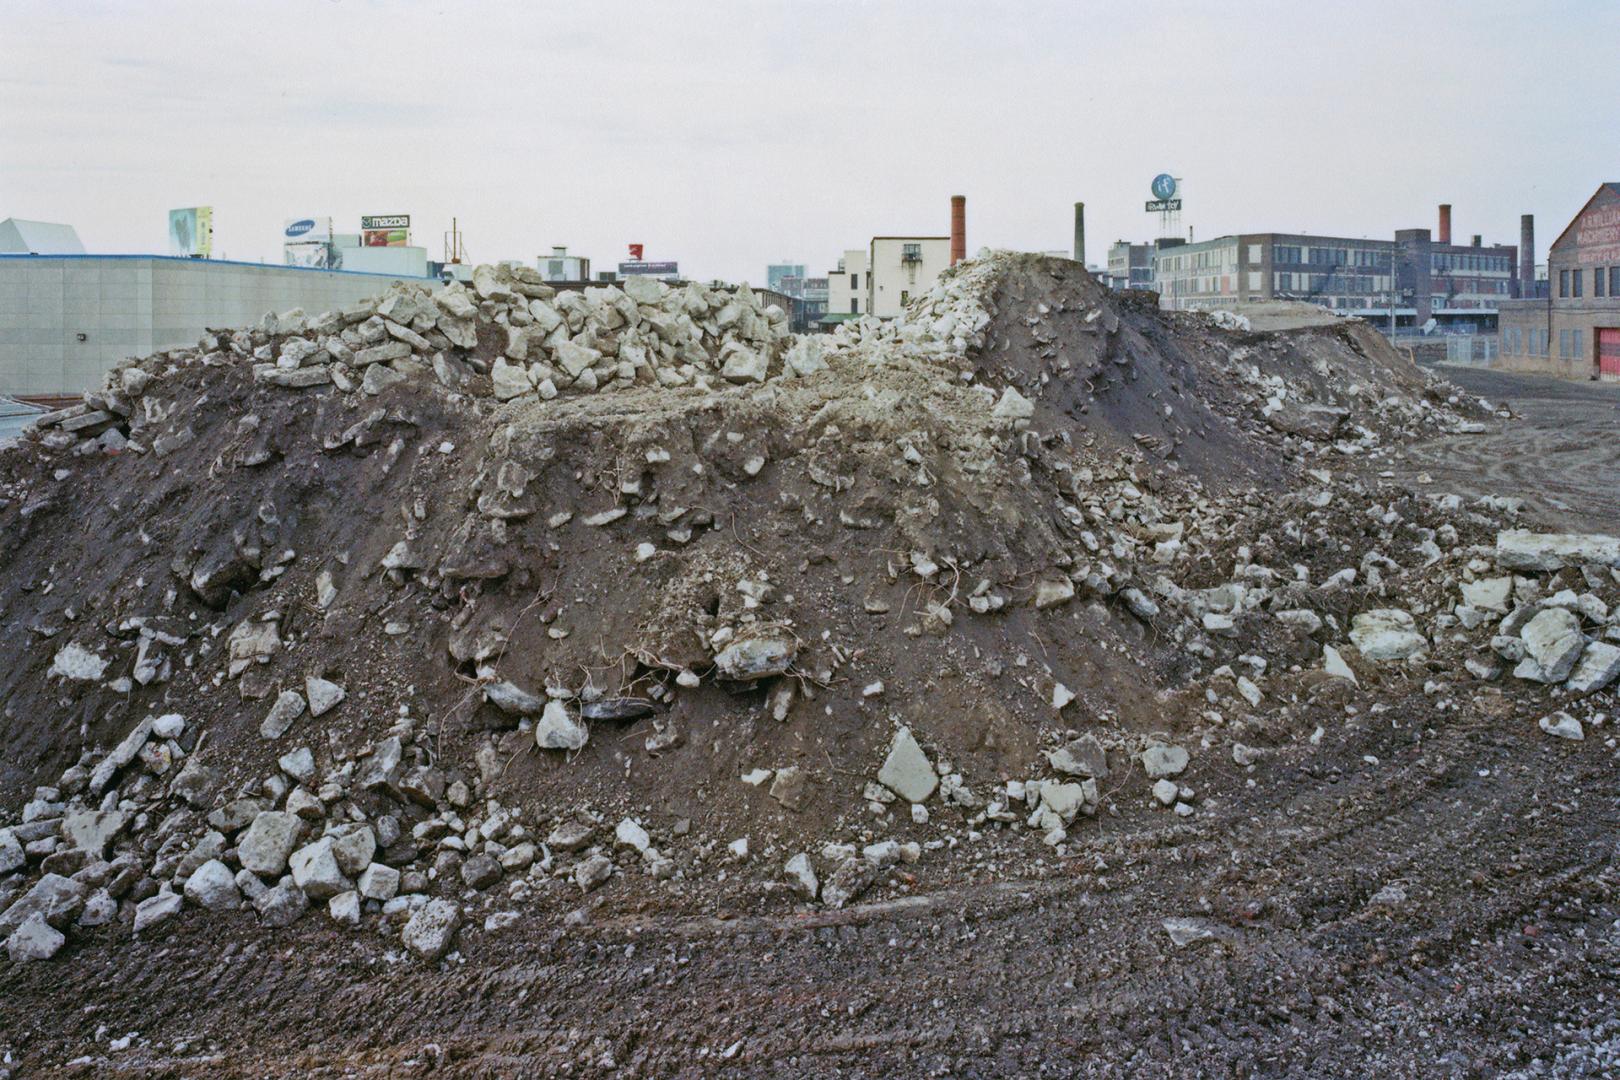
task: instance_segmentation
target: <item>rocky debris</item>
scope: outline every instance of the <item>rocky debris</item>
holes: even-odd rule
[[[561,295],[520,269],[479,267],[472,288],[402,289],[329,317],[276,319],[120,369],[117,401],[105,390],[1,461],[0,524],[31,579],[4,596],[32,682],[0,680],[18,716],[83,710],[87,735],[62,741],[62,769],[0,833],[0,901],[59,869],[127,904],[226,910],[251,901],[263,927],[290,926],[317,900],[337,924],[393,938],[441,898],[491,919],[626,880],[588,903],[720,887],[842,907],[876,886],[911,888],[910,863],[1032,846],[1036,859],[1071,858],[1090,816],[1163,806],[1184,817],[1209,804],[1179,778],[1192,745],[1228,747],[1239,769],[1289,749],[1303,715],[1325,706],[1340,725],[1430,675],[1437,708],[1465,707],[1480,664],[1538,662],[1544,627],[1575,625],[1581,647],[1563,688],[1593,694],[1613,679],[1615,584],[1598,544],[1562,545],[1557,570],[1509,569],[1491,544],[1517,511],[1506,503],[1416,497],[1346,468],[1465,415],[1353,324],[1308,338],[1242,341],[1123,303],[1055,261],[996,255],[956,267],[897,321],[855,320],[825,338],[793,340],[752,294],[650,283]],[[144,524],[117,587],[68,614],[42,583],[74,569],[74,535],[22,510],[51,495],[64,462],[81,471],[88,521],[112,501]],[[705,813],[672,822],[655,809],[671,785],[697,793]],[[183,700],[196,706],[150,718],[102,752],[134,718]],[[1163,703],[1163,726],[1149,727],[1142,703]],[[36,533],[62,548],[41,560]],[[1516,693],[1558,692],[1521,678]],[[97,861],[125,860],[104,882]]]

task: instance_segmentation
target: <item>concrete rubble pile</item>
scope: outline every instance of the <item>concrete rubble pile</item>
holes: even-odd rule
[[[1218,775],[1412,696],[1442,715],[1506,694],[1564,739],[1602,725],[1620,662],[1620,539],[1527,532],[1513,500],[1414,495],[1365,467],[1413,434],[1468,430],[1491,411],[1396,365],[1354,327],[1261,336],[1124,306],[1064,262],[998,253],[958,266],[896,322],[857,321],[829,338],[797,338],[750,294],[648,282],[557,295],[527,271],[478,267],[471,288],[407,289],[312,320],[294,312],[120,369],[81,405],[46,418],[32,441],[0,459],[0,536],[18,553],[0,592],[14,670],[0,675],[7,726],[45,761],[0,806],[0,934],[13,961],[46,959],[79,939],[168,933],[183,912],[276,930],[317,912],[431,962],[541,911],[579,921],[616,888],[706,903],[715,895],[836,908],[959,865],[980,876],[1103,858],[1087,846],[1096,817],[1140,811],[1194,824]],[[111,550],[97,538],[121,526],[129,541]]]

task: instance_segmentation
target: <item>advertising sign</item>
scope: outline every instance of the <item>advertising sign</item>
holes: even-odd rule
[[[1151,184],[1151,190],[1156,200],[1163,201],[1171,200],[1177,195],[1179,186],[1178,181],[1167,173],[1161,173],[1154,177]]]
[[[284,243],[328,243],[333,239],[332,220],[330,216],[287,219],[284,224]]]
[[[1145,203],[1145,210],[1149,212],[1168,212],[1179,211],[1182,207],[1182,200],[1178,198],[1170,199],[1149,201]]]
[[[170,210],[169,215],[169,247],[171,256],[209,258],[212,252],[212,208],[205,206]]]
[[[629,258],[634,261],[641,261],[644,257],[644,245],[639,243],[629,243],[628,248]]]
[[[409,245],[409,234],[406,228],[382,228],[380,229],[367,229],[361,233],[363,247],[404,247]]]
[[[397,214],[395,215],[362,215],[361,220],[361,228],[363,232],[379,230],[404,230],[410,228],[410,214]]]
[[[657,262],[635,261],[636,262],[619,262],[618,267],[618,272],[621,277],[641,275],[646,276],[669,277],[678,277],[678,263],[673,261],[663,262]]]
[[[284,245],[284,263],[289,266],[326,269],[333,268],[332,249],[330,244],[323,242],[314,243],[288,243]]]

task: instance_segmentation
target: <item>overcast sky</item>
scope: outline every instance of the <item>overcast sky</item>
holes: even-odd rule
[[[380,3],[369,0],[282,0],[276,3],[0,2],[0,215],[72,223],[91,252],[165,252],[167,210],[201,203],[215,207],[215,255],[278,262],[283,219],[331,214],[340,231],[356,231],[361,213],[411,213],[416,241],[436,260],[454,214],[473,260],[530,259],[559,243],[608,267],[639,241],[650,259],[678,259],[687,276],[763,280],[765,263],[789,258],[822,272],[874,234],[946,234],[952,193],[968,196],[968,245],[1043,250],[1070,246],[1072,202],[1087,202],[1090,262],[1103,260],[1109,240],[1158,235],[1142,204],[1161,170],[1184,179],[1184,227],[1201,239],[1235,231],[1294,231],[1387,237],[1397,228],[1433,226],[1437,202],[1454,203],[1455,236],[1516,243],[1519,213],[1538,215],[1538,256],[1601,180],[1620,179],[1620,93],[1615,89],[1620,5],[1608,2],[1240,2],[1188,4],[945,2]]]

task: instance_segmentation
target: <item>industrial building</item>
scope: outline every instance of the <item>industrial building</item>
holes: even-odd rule
[[[1549,248],[1545,294],[1504,301],[1500,308],[1498,337],[1500,364],[1513,369],[1550,372],[1564,377],[1620,380],[1620,182],[1605,182],[1598,189]],[[1526,217],[1524,229],[1528,234],[1533,227]]]
[[[867,269],[867,251],[863,249],[849,249],[844,252],[835,269],[827,272],[828,289],[826,313],[821,320],[824,325],[830,326],[851,318],[857,318],[866,312],[865,306]]]
[[[0,394],[23,396],[75,395],[99,383],[104,372],[126,356],[145,356],[171,346],[194,345],[207,329],[251,324],[267,312],[301,308],[314,314],[382,292],[402,276],[151,255],[56,255],[0,254]]]
[[[768,264],[766,270],[766,287],[772,290],[792,295],[791,290],[785,286],[785,281],[790,278],[803,280],[806,276],[806,264],[785,262]]]
[[[1241,234],[1174,246],[1157,245],[1153,254],[1153,288],[1160,293],[1162,307],[1175,310],[1208,310],[1264,300],[1308,301],[1344,314],[1378,320],[1387,329],[1392,307],[1396,329],[1420,330],[1432,321],[1440,332],[1494,333],[1499,304],[1519,294],[1518,248],[1513,245],[1485,245],[1477,234],[1468,245],[1451,244],[1451,206],[1441,205],[1438,236],[1425,229],[1399,230],[1391,240],[1276,233]]]
[[[548,282],[569,281],[590,281],[591,269],[590,258],[568,254],[567,246],[554,246],[550,255],[537,258],[536,266],[543,279]]]
[[[1152,289],[1154,277],[1153,260],[1155,245],[1148,243],[1134,243],[1124,240],[1118,240],[1109,248],[1105,284],[1114,289]]]
[[[881,318],[897,317],[914,296],[918,296],[930,289],[939,275],[951,264],[951,238],[947,236],[886,236],[872,238],[868,250],[865,312]]]

